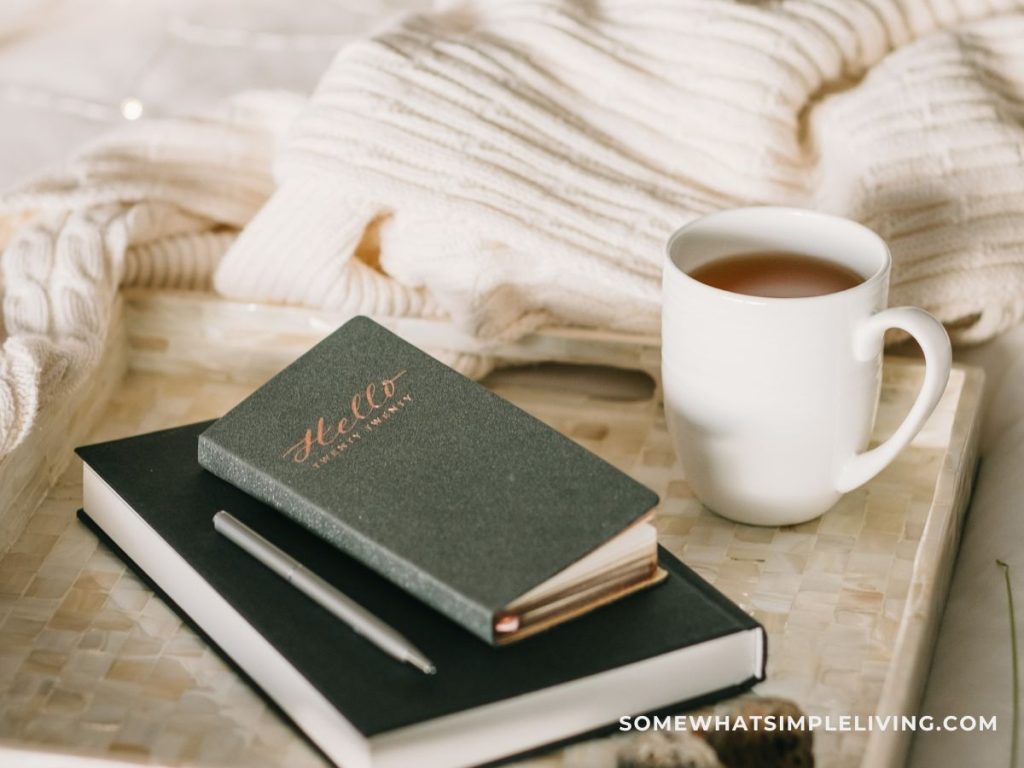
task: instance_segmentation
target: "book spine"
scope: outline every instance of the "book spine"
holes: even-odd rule
[[[247,462],[206,435],[200,435],[198,443],[198,461],[203,468],[279,511],[416,597],[490,644],[495,644],[492,610],[450,589],[443,583],[425,573],[414,564],[378,544],[336,518],[289,487]]]

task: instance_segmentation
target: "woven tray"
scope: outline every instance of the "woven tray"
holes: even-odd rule
[[[201,296],[129,295],[110,336],[103,372],[66,405],[66,417],[0,466],[0,632],[0,765],[67,765],[70,753],[107,759],[210,766],[320,766],[324,760],[73,518],[80,501],[80,463],[70,455],[74,443],[115,438],[219,415],[342,319],[290,309],[231,305]],[[950,577],[975,462],[981,372],[955,368],[944,399],[920,436],[884,473],[815,522],[775,530],[734,524],[710,514],[693,498],[674,456],[654,383],[644,374],[589,367],[551,366],[500,372],[487,385],[655,489],[662,499],[657,523],[661,542],[763,623],[769,632],[769,678],[757,692],[793,698],[808,714],[854,715],[915,713]],[[657,340],[551,330],[516,344],[485,349],[436,323],[388,321],[416,343],[487,352],[526,361],[549,357],[657,372]],[[909,734],[817,732],[816,764],[827,768],[901,765]],[[922,370],[917,362],[887,358],[875,437],[882,440],[902,418],[920,385]],[[525,762],[531,768],[614,766],[615,739],[600,739]]]

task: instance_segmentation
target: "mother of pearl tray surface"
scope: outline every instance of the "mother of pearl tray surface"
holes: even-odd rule
[[[218,416],[346,318],[291,308],[231,304],[205,294],[126,294],[109,335],[104,365],[27,444],[0,463],[0,766],[112,765],[121,761],[168,765],[302,768],[323,765],[324,759],[74,518],[81,501],[81,465],[71,452],[75,444],[111,439]],[[768,679],[756,692],[793,699],[808,715],[912,715],[919,703],[950,578],[975,466],[982,374],[974,369],[956,367],[939,407],[917,439],[877,479],[849,494],[821,518],[795,527],[759,528],[732,523],[705,510],[690,492],[666,431],[657,386],[658,339],[566,329],[545,330],[514,344],[481,344],[436,321],[377,318],[419,345],[481,353],[518,361],[559,360],[580,364],[502,369],[484,383],[654,489],[662,499],[656,522],[662,543],[761,622],[769,633]],[[898,766],[903,762],[909,734],[874,730],[844,733],[816,731],[815,765],[831,768]],[[902,420],[920,385],[923,367],[916,361],[887,357],[874,439],[880,442]],[[609,737],[561,749],[521,763],[530,768],[612,768],[621,737]]]

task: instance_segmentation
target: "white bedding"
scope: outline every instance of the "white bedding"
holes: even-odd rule
[[[994,766],[1009,765],[1012,699],[1009,618],[1003,572],[995,564],[997,557],[1010,565],[1015,596],[1018,634],[1024,637],[1024,427],[1024,326],[1019,326],[981,347],[958,353],[960,361],[982,366],[986,371],[986,410],[981,449],[982,457],[976,488],[969,512],[921,713],[938,717],[949,715],[999,716],[997,733],[934,732],[916,735],[910,763],[914,768],[941,766]]]
[[[309,91],[339,45],[402,9],[429,6],[429,1],[306,0],[299,16],[294,3],[265,0],[153,0],[130,2],[114,0],[5,0],[0,6],[0,190],[58,161],[79,145],[121,119],[125,99],[137,99],[149,114],[197,111],[247,87]],[[933,733],[916,738],[911,763],[916,768],[947,765],[1000,765],[1008,763],[1010,728],[1010,655],[1005,590],[995,557],[1011,563],[1019,605],[1024,609],[1024,325],[981,348],[958,353],[961,360],[982,365],[988,370],[987,412],[982,449],[983,462],[922,711],[932,714],[1000,715],[997,734]],[[136,104],[129,101],[125,107],[130,115]]]
[[[246,89],[310,91],[340,46],[404,10],[429,7],[429,0],[304,0],[300,3],[272,0],[4,0],[0,5],[0,191],[66,157],[73,149],[122,120],[122,102],[138,98],[147,114],[187,114],[216,105],[230,95]]]

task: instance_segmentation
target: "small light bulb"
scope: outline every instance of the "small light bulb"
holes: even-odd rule
[[[133,121],[139,119],[144,114],[144,108],[142,102],[136,98],[126,98],[121,102],[120,109],[122,115],[126,120]]]

